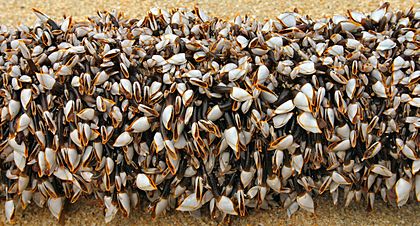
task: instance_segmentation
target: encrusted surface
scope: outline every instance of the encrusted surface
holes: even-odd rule
[[[162,1],[158,3],[151,1],[101,1],[97,2],[81,0],[76,1],[70,0],[62,3],[55,1],[46,1],[41,3],[24,0],[18,1],[5,1],[0,3],[1,10],[0,19],[0,24],[15,25],[21,22],[30,25],[35,20],[31,8],[37,8],[55,18],[60,18],[64,14],[73,16],[78,21],[89,15],[93,15],[96,9],[104,9],[108,10],[115,9],[122,10],[128,17],[141,17],[150,7],[157,6],[167,8],[183,6],[191,9],[196,3],[211,16],[215,15],[226,18],[231,18],[238,14],[248,13],[262,19],[267,18],[275,18],[279,13],[297,8],[301,14],[309,14],[312,18],[316,18],[337,13],[344,14],[347,9],[361,10],[365,12],[372,10],[378,6],[378,1],[367,1],[362,2],[354,1],[303,1],[299,3],[292,1],[234,1],[230,3],[218,5],[220,1]],[[269,211],[259,210],[244,218],[235,218],[233,223],[256,225],[260,223],[265,225],[276,224],[281,225],[285,224],[326,225],[358,225],[363,224],[376,225],[414,224],[418,221],[419,205],[411,203],[399,209],[388,206],[381,201],[375,202],[375,209],[368,214],[365,210],[366,204],[353,204],[349,207],[333,206],[331,200],[317,199],[316,204],[316,215],[310,214],[304,211],[299,211],[288,220],[285,209],[273,209]],[[143,206],[134,211],[128,219],[118,214],[111,224],[128,225],[140,224],[145,225],[149,224],[160,225],[175,224],[180,225],[203,224],[217,224],[207,216],[200,218],[193,217],[186,213],[169,213],[165,216],[161,216],[153,221],[150,214],[145,212]],[[100,225],[104,224],[102,208],[96,201],[81,200],[77,204],[69,206],[65,211],[63,222],[67,225],[79,224],[91,225],[95,224]],[[17,212],[18,224],[29,224],[40,225],[59,224],[56,219],[52,216],[47,208],[41,209],[32,205],[28,210]],[[405,9],[411,5],[420,6],[414,1],[390,1],[392,9]],[[4,223],[4,206],[2,202],[0,213],[0,224]]]

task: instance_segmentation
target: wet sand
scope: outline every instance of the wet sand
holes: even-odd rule
[[[316,210],[314,214],[301,210],[297,212],[289,219],[286,213],[286,210],[282,208],[275,208],[268,210],[250,210],[248,216],[241,218],[235,217],[231,219],[232,225],[326,225],[392,225],[420,225],[419,217],[420,207],[419,203],[409,203],[400,208],[394,207],[386,204],[381,200],[376,199],[374,211],[366,212],[366,203],[354,203],[348,207],[344,207],[343,202],[339,202],[337,206],[334,206],[330,198],[317,198],[315,201]],[[17,225],[105,225],[102,207],[99,202],[85,199],[81,199],[75,204],[66,206],[60,222],[50,214],[48,208],[40,208],[34,205],[23,211],[18,211],[16,217]],[[142,206],[132,210],[131,214],[127,219],[119,213],[108,225],[215,225],[219,223],[210,218],[204,209],[201,217],[193,216],[188,213],[178,212],[173,210],[161,216],[156,219],[152,219],[151,214],[146,211],[146,207]],[[4,225],[4,206],[2,202],[0,218],[0,225]]]

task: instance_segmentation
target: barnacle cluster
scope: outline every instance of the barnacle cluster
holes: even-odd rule
[[[341,196],[347,207],[352,201],[366,200],[368,208],[373,208],[374,200],[379,198],[398,207],[410,200],[420,201],[419,144],[420,110],[420,10],[391,11],[386,3],[371,13],[348,11],[347,15],[314,20],[295,12],[283,13],[276,18],[261,22],[246,16],[238,16],[231,21],[209,17],[198,8],[165,10],[153,8],[143,19],[129,19],[116,12],[99,12],[84,22],[74,22],[70,16],[57,21],[36,10],[37,21],[31,26],[0,27],[0,193],[4,200],[7,221],[13,221],[16,207],[26,208],[30,203],[49,208],[58,219],[65,205],[76,202],[81,196],[100,200],[104,204],[105,220],[110,221],[118,211],[127,216],[141,202],[146,202],[153,217],[168,210],[193,211],[208,208],[212,217],[245,216],[250,208],[284,207],[290,216],[300,208],[314,212],[313,197],[329,193],[335,205]]]

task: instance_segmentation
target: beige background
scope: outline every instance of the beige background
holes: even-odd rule
[[[100,1],[86,0],[49,1],[25,0],[0,0],[0,24],[15,25],[22,23],[31,25],[35,18],[30,8],[36,8],[56,19],[60,19],[64,15],[72,15],[75,19],[80,20],[94,14],[96,10],[110,10],[115,9],[125,12],[126,16],[133,17],[141,17],[151,7],[157,6],[162,8],[183,7],[191,8],[196,4],[206,11],[209,15],[231,19],[238,14],[246,14],[254,15],[261,20],[269,17],[273,18],[281,12],[290,11],[297,8],[301,14],[307,14],[314,18],[345,13],[347,9],[359,10],[364,12],[375,9],[382,1],[368,1],[348,0],[344,1],[326,0],[313,1],[305,0],[301,1],[287,0],[244,0],[230,1],[224,4],[220,4],[221,0],[190,1],[186,0],[167,0],[163,1],[143,0],[130,0],[120,1],[104,0]],[[244,218],[233,218],[233,226],[238,224],[245,225],[335,225],[420,225],[420,204],[412,202],[399,209],[387,205],[380,200],[376,201],[374,210],[369,213],[365,211],[366,203],[354,204],[347,208],[342,207],[342,202],[337,206],[333,206],[331,198],[316,198],[316,214],[311,214],[302,210],[298,212],[289,219],[284,209],[273,209],[268,211],[260,210],[251,210],[251,215]],[[33,206],[24,211],[18,211],[16,217],[19,225],[49,225],[54,224],[77,225],[104,225],[103,209],[97,201],[81,200],[77,204],[66,206],[62,221],[58,222],[49,212],[47,208],[40,208]],[[130,218],[123,218],[120,213],[110,224],[115,225],[166,225],[170,224],[181,225],[200,225],[217,224],[204,213],[202,218],[198,218],[187,213],[172,212],[155,220],[151,218],[150,214],[145,212],[145,205],[132,211]],[[411,6],[420,7],[420,1],[398,0],[390,1],[392,9],[406,9]],[[4,225],[4,201],[0,201],[0,225]]]
[[[348,9],[360,10],[365,12],[376,8],[383,1],[373,0],[317,0],[313,1],[309,0],[224,0],[203,0],[199,1],[187,0],[166,0],[162,1],[146,0],[101,0],[97,1],[93,0],[0,0],[0,23],[3,24],[15,25],[21,22],[31,24],[34,20],[34,16],[31,12],[31,8],[36,8],[55,18],[59,18],[63,15],[71,15],[77,19],[82,19],[87,16],[92,15],[98,10],[109,10],[116,9],[125,12],[126,15],[132,17],[140,17],[152,7],[158,7],[167,8],[180,7],[191,8],[196,4],[211,15],[227,18],[232,18],[238,14],[246,14],[254,15],[261,19],[269,17],[273,18],[282,12],[286,11],[290,11],[296,8],[303,14],[308,14],[313,18],[317,18],[338,13],[343,14]],[[410,0],[389,0],[393,9],[406,9],[412,5],[419,7],[420,1]]]

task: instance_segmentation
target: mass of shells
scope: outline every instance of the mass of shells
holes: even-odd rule
[[[100,12],[84,21],[76,21],[69,17],[55,19],[33,8],[35,21],[31,26],[0,27],[0,194],[7,222],[15,223],[15,212],[36,206],[48,208],[57,219],[65,213],[66,207],[82,199],[98,200],[104,210],[105,222],[109,222],[117,215],[129,216],[133,211],[147,210],[154,218],[174,210],[206,215],[214,219],[223,221],[231,219],[232,215],[245,216],[257,209],[283,208],[290,216],[300,209],[315,213],[314,198],[324,196],[334,205],[348,206],[361,201],[368,211],[374,209],[374,202],[383,202],[399,207],[407,203],[420,201],[420,9],[411,8],[395,12],[385,3],[371,13],[349,11],[345,14],[315,20],[295,12],[281,13],[277,18],[261,20],[245,15],[228,20],[208,16],[200,8],[166,10],[153,8],[142,19],[131,19],[118,12]]]

